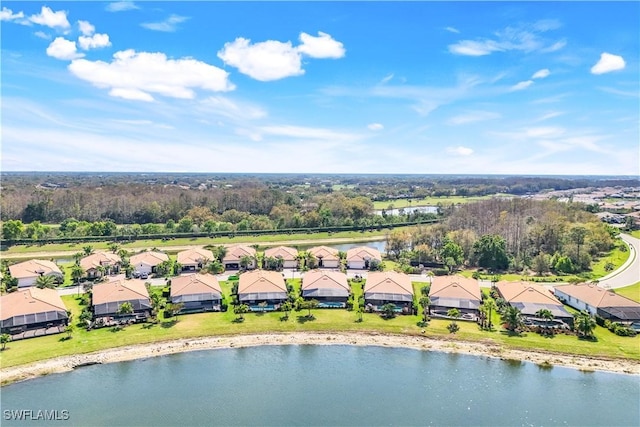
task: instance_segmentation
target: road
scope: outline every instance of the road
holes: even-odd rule
[[[634,284],[640,281],[640,257],[638,257],[638,250],[640,247],[640,239],[639,239],[627,234],[621,234],[620,236],[628,245],[630,253],[627,261],[618,269],[599,280],[599,285],[605,288],[610,289],[620,288]]]

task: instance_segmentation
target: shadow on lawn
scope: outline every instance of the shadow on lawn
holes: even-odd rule
[[[300,315],[302,316],[297,316],[297,319],[298,323],[303,324],[307,322],[316,320],[316,318],[312,315]]]
[[[177,319],[173,319],[169,321],[165,321],[161,323],[161,327],[166,329],[175,326],[178,322],[178,320]]]

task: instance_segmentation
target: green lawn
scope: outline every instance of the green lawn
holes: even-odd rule
[[[237,324],[233,312],[180,315],[177,322],[164,320],[158,324],[133,325],[117,331],[107,328],[88,331],[78,327],[70,340],[65,340],[65,334],[42,337],[8,343],[6,351],[0,352],[0,366],[7,367],[29,363],[54,357],[101,350],[113,347],[197,337],[257,333],[303,331],[370,332],[420,335],[423,328],[416,326],[422,315],[401,316],[388,320],[382,319],[379,315],[364,313],[362,322],[356,322],[356,312],[341,309],[327,310],[317,309],[312,311],[316,320],[306,320],[306,311],[292,312],[288,320],[283,320],[283,314],[279,312],[245,314],[245,321]],[[639,338],[620,337],[602,328],[596,328],[597,343],[578,340],[575,336],[559,335],[552,338],[544,338],[532,332],[515,337],[498,330],[491,332],[483,331],[474,323],[459,321],[460,331],[455,335],[456,339],[500,344],[521,349],[542,350],[588,356],[640,359]],[[452,338],[446,328],[450,321],[433,319],[425,329],[425,336],[437,338]],[[82,308],[75,296],[66,296],[62,299],[77,320]],[[222,286],[225,293],[229,292],[230,284],[223,281]],[[414,286],[418,291],[423,284],[417,282]],[[498,323],[498,317],[494,315],[494,322]]]
[[[411,206],[436,206],[439,204],[443,205],[460,204],[489,199],[493,197],[507,196],[509,195],[495,194],[497,195],[464,197],[462,196],[432,197],[427,197],[420,199],[408,199],[401,199],[382,201],[374,201],[374,209],[378,210],[383,209],[387,209],[391,204],[395,209],[405,208]]]
[[[640,238],[640,230],[635,230],[629,233],[627,233],[634,237],[636,238]]]
[[[615,292],[620,295],[624,296],[637,302],[640,302],[640,281],[634,284],[626,287],[615,289]]]

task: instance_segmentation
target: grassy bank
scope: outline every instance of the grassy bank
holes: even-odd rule
[[[106,328],[88,331],[78,328],[70,339],[64,339],[67,334],[61,334],[18,341],[9,343],[6,350],[0,353],[0,363],[2,367],[16,366],[59,356],[93,352],[114,347],[165,341],[176,339],[240,334],[302,331],[384,333],[419,335],[435,338],[452,338],[447,329],[448,320],[432,320],[426,328],[416,326],[422,316],[400,316],[386,321],[378,315],[364,313],[362,322],[357,322],[356,313],[342,309],[330,310],[315,309],[313,313],[316,320],[306,320],[306,311],[292,312],[288,320],[283,320],[283,313],[275,312],[259,314],[255,313],[246,314],[244,322],[239,323],[233,322],[236,317],[232,312],[180,315],[177,321],[165,320],[157,324],[140,324],[129,326],[121,330]],[[558,335],[552,338],[546,338],[534,333],[527,333],[520,336],[511,336],[503,331],[483,331],[474,323],[459,321],[460,330],[454,337],[461,340],[500,344],[513,348],[565,353],[586,356],[640,360],[640,347],[637,338],[620,337],[600,327],[595,330],[596,341],[592,342],[580,340],[574,336]],[[82,308],[75,296],[66,296],[62,298],[77,320]]]
[[[626,297],[640,303],[640,282],[633,284],[633,285],[621,288],[615,289],[615,292],[618,294]]]
[[[413,206],[436,206],[440,205],[444,206],[448,205],[468,203],[476,201],[489,199],[493,197],[498,197],[501,195],[492,195],[488,196],[474,196],[468,197],[458,196],[436,197],[427,197],[419,199],[418,198],[412,199],[398,199],[382,201],[374,201],[373,203],[376,210],[386,209],[391,205],[397,209]]]

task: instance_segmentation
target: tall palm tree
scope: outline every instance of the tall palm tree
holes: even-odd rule
[[[501,317],[502,322],[504,322],[508,331],[516,333],[524,326],[524,324],[521,311],[516,307],[509,305],[507,305]]]
[[[35,283],[36,287],[41,289],[46,288],[55,288],[55,279],[53,276],[49,275],[41,275],[36,279]]]
[[[79,265],[78,264],[74,264],[71,268],[71,277],[73,281],[77,284],[79,284],[80,279],[84,276],[85,272],[83,268]]]
[[[580,336],[584,338],[593,338],[593,331],[596,326],[596,322],[594,318],[586,311],[581,311],[575,318],[575,328]]]
[[[422,296],[419,300],[419,305],[422,307],[423,311],[423,323],[427,324],[428,316],[429,306],[431,302],[429,297],[427,296]]]
[[[492,328],[492,313],[497,310],[497,306],[495,300],[489,297],[484,300],[483,304],[485,308],[487,311],[488,325],[488,329],[491,330]]]

